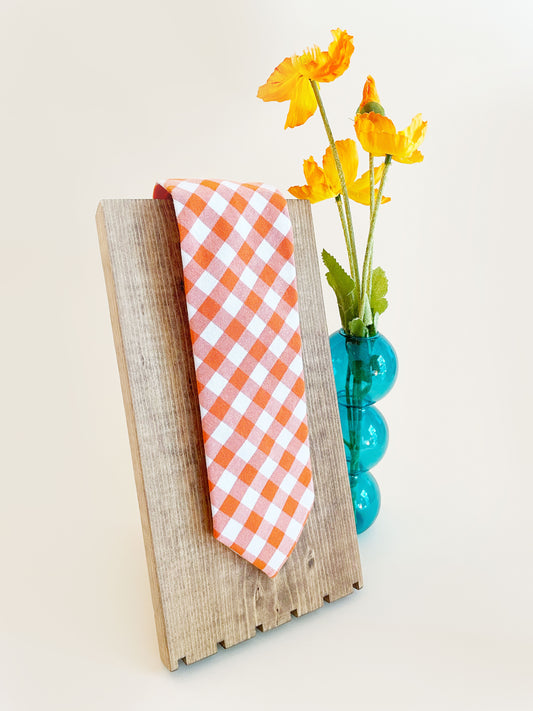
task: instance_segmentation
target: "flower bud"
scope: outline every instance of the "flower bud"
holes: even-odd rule
[[[361,103],[356,113],[368,113],[373,112],[381,115],[385,115],[384,109],[380,103],[380,99],[375,86],[375,82],[372,76],[368,76],[363,89],[363,94]]]
[[[359,114],[364,113],[368,113],[372,112],[377,113],[381,115],[385,115],[385,111],[381,104],[375,101],[369,101],[363,105],[358,108],[357,113]]]

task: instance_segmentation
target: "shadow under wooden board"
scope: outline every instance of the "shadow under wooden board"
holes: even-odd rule
[[[178,230],[172,200],[102,200],[97,211],[98,232],[131,447],[161,658],[170,671],[176,669],[180,660],[190,664],[216,652],[218,644],[228,647],[289,621],[292,615],[299,616],[346,595],[362,585],[358,547],[334,383],[310,207],[306,201],[288,200],[288,207],[293,226],[311,457],[316,499],[299,542],[281,571],[272,579],[213,538],[196,382],[186,309]]]

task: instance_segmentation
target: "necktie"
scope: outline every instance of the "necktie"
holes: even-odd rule
[[[304,384],[291,225],[284,197],[275,189],[261,184],[239,184],[228,181],[194,180],[170,180],[155,189],[154,196],[173,198],[180,236],[185,289],[196,375],[215,538],[273,578],[277,574],[296,545],[314,500],[309,451]]]

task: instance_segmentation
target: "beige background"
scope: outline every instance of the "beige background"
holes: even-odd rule
[[[3,0],[0,18],[3,228],[1,233],[2,449],[0,632],[0,707],[9,711],[220,709],[314,709],[520,711],[532,708],[532,476],[531,457],[532,339],[530,325],[532,72],[531,5],[523,1],[379,2],[157,2]],[[420,109],[430,122],[423,165],[393,165],[387,192],[394,200],[383,208],[378,225],[376,259],[389,273],[391,305],[380,326],[399,352],[401,374],[394,390],[381,405],[392,434],[387,456],[374,470],[382,489],[383,507],[377,524],[360,538],[366,588],[358,594],[172,675],[159,662],[126,430],[94,222],[96,204],[101,197],[148,197],[155,179],[177,176],[206,176],[271,182],[283,188],[301,181],[301,160],[312,153],[319,159],[326,145],[318,115],[298,130],[282,131],[287,106],[257,101],[255,91],[282,58],[314,42],[324,46],[333,27],[346,27],[357,39],[351,70],[322,91],[338,138],[352,136],[351,122],[367,72],[374,74],[387,112],[401,128]],[[344,254],[334,206],[325,202],[314,209],[319,245]],[[335,306],[326,293],[331,330],[338,326]],[[356,207],[356,220],[363,235],[367,212]]]

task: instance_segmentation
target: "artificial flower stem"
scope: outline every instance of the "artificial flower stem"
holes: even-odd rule
[[[349,440],[347,444],[350,452],[350,463],[349,473],[350,477],[356,477],[359,463],[359,453],[361,437],[361,429],[362,421],[360,416],[361,410],[355,405],[354,390],[357,382],[349,359],[347,367],[347,372],[345,386],[348,420]]]
[[[350,254],[350,241],[346,218],[343,206],[343,202],[341,196],[337,195],[335,198],[342,226],[346,245],[349,256]]]
[[[381,203],[387,172],[392,160],[392,155],[386,155],[384,163],[384,168],[373,212],[372,212],[366,249],[363,267],[362,278],[362,293],[360,315],[362,318],[364,303],[365,292],[370,300],[371,267],[373,251],[375,226],[379,207]]]
[[[310,80],[317,103],[324,125],[335,162],[341,185],[344,201],[344,205],[349,237],[349,244],[347,243],[351,274],[356,286],[356,292],[360,293],[361,286],[356,251],[354,232],[349,198],[344,173],[335,143],[329,122],[327,118],[318,86],[316,81]]]
[[[370,193],[369,197],[370,215],[370,222],[374,211],[375,186],[374,175],[374,157],[372,153],[369,153],[369,175]]]
[[[371,223],[375,208],[375,191],[374,168],[374,157],[372,153],[369,153],[369,186],[370,192],[369,199],[370,215],[370,219],[369,224]],[[372,272],[373,250],[370,256],[370,262],[368,266],[368,271],[371,275]],[[370,293],[369,296],[370,299]]]

